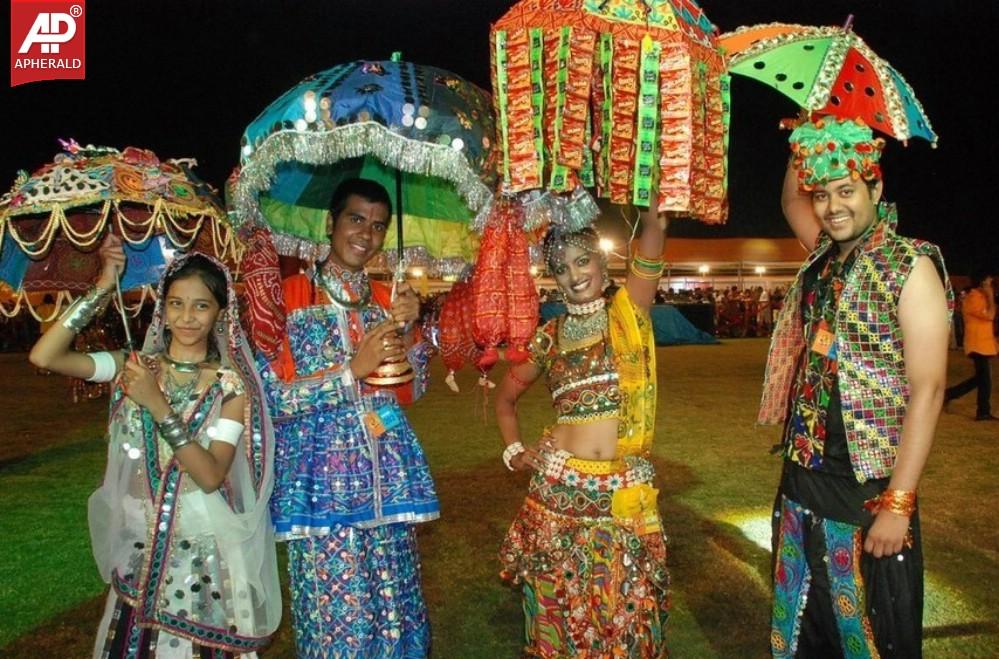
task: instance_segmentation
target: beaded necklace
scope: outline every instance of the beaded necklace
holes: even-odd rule
[[[559,332],[560,345],[564,342],[574,344],[596,335],[605,333],[608,326],[608,318],[605,309],[605,300],[602,296],[589,302],[580,304],[566,303],[568,314],[560,325]]]
[[[604,308],[606,303],[604,297],[599,297],[589,302],[580,304],[576,304],[567,302],[566,305],[568,313],[572,316],[580,316],[589,315]]]
[[[585,316],[571,314],[566,316],[559,329],[560,345],[564,341],[571,343],[577,343],[587,338],[605,333],[608,327],[608,317],[606,311],[602,308],[597,311]]]
[[[194,396],[200,377],[200,369],[196,369],[197,374],[186,382],[180,382],[173,373],[173,369],[164,369],[163,391],[168,403],[172,409],[180,409]]]
[[[367,306],[371,298],[370,282],[364,270],[354,272],[331,265],[316,275],[318,282],[333,303],[343,308],[354,310]],[[356,294],[357,300],[350,299]]]

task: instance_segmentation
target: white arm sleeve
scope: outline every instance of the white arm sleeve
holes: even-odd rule
[[[88,355],[94,363],[95,369],[93,375],[86,379],[87,381],[97,383],[109,382],[113,380],[116,374],[117,368],[114,358],[110,352],[96,352],[94,353],[88,353]]]
[[[221,441],[236,446],[242,434],[244,427],[243,423],[224,418],[219,418],[213,425],[208,428],[206,432],[209,438],[213,441]]]

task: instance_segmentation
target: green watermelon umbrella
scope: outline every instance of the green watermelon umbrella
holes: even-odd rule
[[[937,136],[913,90],[900,73],[882,59],[852,31],[852,15],[843,27],[819,27],[777,23],[744,27],[721,36],[720,45],[728,52],[729,72],[753,78],[780,91],[808,112],[850,119],[860,118],[869,126],[902,141],[916,136],[936,144]]]

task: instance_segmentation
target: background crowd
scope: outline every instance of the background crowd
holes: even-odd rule
[[[787,288],[780,285],[769,287],[759,286],[715,287],[711,286],[688,288],[660,287],[655,299],[655,304],[670,304],[679,307],[690,304],[704,304],[713,306],[714,334],[719,338],[744,338],[769,336],[773,328],[774,319],[782,307]],[[10,317],[0,314],[0,352],[26,352],[37,339],[44,324],[37,321],[25,307],[20,312]],[[963,348],[964,324],[960,308],[973,286],[967,285],[960,290],[954,315],[951,348]],[[99,344],[115,344],[121,332],[116,323],[109,321],[101,324],[90,338],[94,349]],[[561,296],[556,288],[541,288],[538,293],[542,303],[562,303]],[[424,307],[428,307],[443,293],[433,293],[420,297]],[[612,293],[616,285],[612,282],[607,289]],[[999,323],[996,323],[996,333],[999,333]]]

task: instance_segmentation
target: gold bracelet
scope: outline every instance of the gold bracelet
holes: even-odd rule
[[[654,273],[640,271],[636,266],[635,262],[633,260],[629,266],[630,272],[639,278],[651,281],[655,281],[660,279],[663,271],[661,266],[659,270]]]
[[[889,488],[884,491],[881,496],[881,507],[893,513],[908,517],[916,510],[916,492],[893,489]]]

